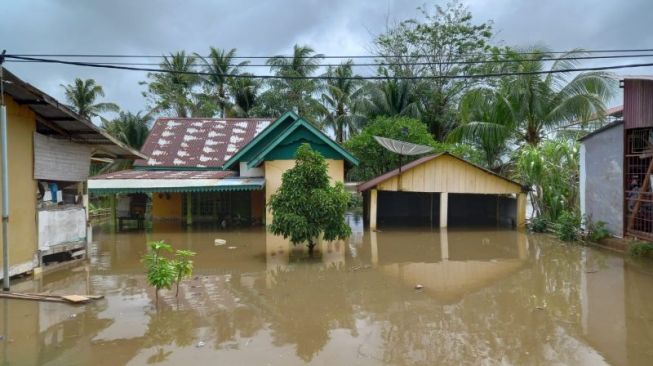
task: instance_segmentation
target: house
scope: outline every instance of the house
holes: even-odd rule
[[[25,82],[7,70],[3,68],[3,93],[7,118],[9,217],[8,225],[9,269],[10,276],[22,274],[42,265],[51,256],[58,256],[57,261],[82,254],[87,238],[87,194],[86,185],[91,159],[136,159],[144,156],[119,142],[93,124],[39,89]]]
[[[450,226],[488,226],[505,225],[521,227],[525,226],[526,198],[526,189],[518,183],[446,152],[422,157],[399,168],[386,173],[360,185],[358,189],[364,196],[365,218],[371,229],[376,229],[378,224],[385,225],[403,224],[434,225],[444,228]]]
[[[623,119],[612,122],[580,139],[580,203],[582,215],[593,222],[604,221],[612,234],[619,237],[629,235],[644,240],[653,240],[653,194],[651,188],[653,169],[653,76],[624,76],[621,81],[621,86],[624,90]]]
[[[201,221],[231,225],[271,223],[271,213],[266,211],[265,207],[271,196],[280,186],[283,173],[294,166],[296,149],[303,143],[307,143],[326,158],[328,165],[328,173],[333,182],[343,182],[346,167],[359,164],[356,159],[312,124],[289,111],[277,119],[244,118],[209,119],[201,118],[161,118],[156,121],[141,151],[149,159],[137,160],[133,169],[94,177],[89,180],[89,190],[94,193],[114,196],[118,194],[151,198],[150,214],[153,220],[182,219],[188,225]],[[113,215],[119,219],[120,212]]]

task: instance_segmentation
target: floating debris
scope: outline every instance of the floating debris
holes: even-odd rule
[[[203,341],[199,341],[196,345],[197,348],[200,348],[205,346],[205,342]]]
[[[418,284],[414,286],[415,290],[421,290],[425,287],[423,285],[419,284]]]
[[[226,244],[226,240],[222,239],[215,239],[214,244],[215,246],[224,245]]]
[[[230,246],[226,249],[235,249],[238,247],[232,246]]]

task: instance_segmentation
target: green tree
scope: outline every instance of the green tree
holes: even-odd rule
[[[193,262],[191,258],[197,253],[187,250],[177,250],[175,253],[175,258],[172,262],[172,265],[175,270],[176,276],[176,297],[178,297],[179,289],[179,285],[181,281],[185,278],[191,277],[193,272]]]
[[[195,57],[199,59],[203,64],[203,71],[210,74],[202,77],[202,79],[211,94],[215,96],[216,102],[219,107],[220,113],[220,117],[226,117],[226,109],[231,103],[228,85],[233,82],[233,78],[229,75],[235,75],[240,72],[240,68],[248,64],[247,60],[234,65],[234,57],[236,53],[236,49],[226,50],[210,47],[209,56],[204,58],[195,52]]]
[[[146,267],[146,278],[148,283],[151,286],[155,287],[155,296],[156,302],[158,305],[158,294],[160,289],[170,289],[174,282],[177,274],[172,262],[163,256],[163,252],[171,252],[172,250],[171,246],[163,241],[157,241],[148,243],[148,251],[144,256],[142,260]]]
[[[365,127],[359,134],[352,137],[345,143],[345,147],[359,159],[360,163],[358,167],[352,168],[348,174],[351,180],[367,180],[382,174],[399,166],[400,158],[398,154],[390,152],[377,143],[373,136],[385,137],[423,145],[432,146],[435,152],[447,151],[476,163],[480,160],[479,154],[467,145],[439,143],[433,139],[425,124],[419,120],[405,117],[378,117]],[[402,157],[402,165],[419,157]]]
[[[484,59],[484,53],[490,49],[489,42],[493,35],[491,22],[477,23],[473,21],[472,14],[461,2],[456,0],[444,6],[437,5],[432,9],[418,8],[422,16],[421,20],[412,19],[401,22],[376,38],[375,45],[382,71],[395,76],[426,76],[432,79],[411,82],[412,88],[421,110],[420,116],[436,139],[443,140],[447,134],[457,123],[456,109],[461,93],[479,81],[474,79],[454,79],[447,76],[471,74],[476,72],[484,66],[472,62]]]
[[[389,79],[376,83],[368,83],[366,87],[367,91],[367,97],[360,102],[361,109],[371,118],[382,116],[390,117],[399,116],[418,118],[421,116],[420,102],[416,93],[414,85],[410,81],[389,77],[387,71],[383,71],[384,75]]]
[[[152,119],[149,114],[142,115],[140,111],[135,114],[129,112],[125,112],[121,111],[117,119],[110,120],[102,119],[102,127],[115,138],[129,146],[137,150],[141,148],[149,134]]]
[[[534,215],[553,223],[557,221],[561,214],[566,211],[579,217],[579,194],[578,190],[579,168],[579,148],[577,143],[566,140],[545,140],[537,146],[527,145],[515,153],[513,173],[514,178],[530,188],[529,197],[533,207]]]
[[[270,198],[269,209],[274,216],[270,228],[272,233],[288,238],[295,245],[306,243],[311,256],[319,238],[328,241],[345,239],[351,235],[351,230],[345,220],[345,214],[350,197],[340,181],[334,186],[330,186],[326,160],[317,152],[313,151],[309,144],[304,144],[299,147],[296,156],[296,166],[283,173],[281,188]]]
[[[194,89],[198,84],[201,78],[191,72],[195,71],[193,67],[196,61],[195,56],[187,56],[183,50],[168,56],[164,56],[159,68],[170,72],[156,73],[148,73],[149,82],[143,82],[149,88],[143,94],[151,105],[153,113],[171,113],[178,117],[188,117],[192,115],[196,115],[207,110],[203,107],[208,103],[208,99],[203,97],[195,92]]]
[[[238,78],[231,78],[229,85],[230,92],[234,99],[234,103],[231,109],[231,114],[238,117],[251,117],[255,107],[258,103],[259,95],[258,95],[261,83],[255,79],[251,77],[252,75],[248,73],[244,73]]]
[[[61,84],[64,89],[65,96],[67,101],[75,112],[87,119],[95,116],[99,116],[100,113],[109,111],[114,112],[119,112],[119,107],[113,103],[96,103],[97,98],[105,96],[102,86],[98,85],[94,79],[89,79],[83,80],[77,77],[72,84],[65,85]]]
[[[577,61],[568,58],[581,55],[582,51],[574,51],[562,54],[558,57],[544,49],[533,48],[519,51],[510,50],[500,53],[494,71],[501,72],[526,73],[519,75],[502,77],[493,85],[483,85],[469,91],[465,96],[466,102],[461,104],[461,114],[464,118],[461,125],[452,132],[454,140],[474,142],[485,138],[489,144],[499,145],[508,141],[512,141],[519,145],[537,146],[547,134],[564,122],[589,121],[593,115],[603,116],[605,112],[605,104],[613,95],[616,85],[610,74],[603,72],[586,72],[573,74]],[[546,59],[555,58],[548,69],[546,66]],[[528,73],[547,71],[553,72],[545,75]]]
[[[314,121],[320,109],[320,103],[313,97],[319,87],[317,81],[310,79],[291,79],[295,77],[303,77],[312,76],[319,69],[319,62],[323,58],[323,54],[316,54],[312,47],[296,45],[293,48],[293,56],[289,57],[283,56],[276,56],[269,59],[267,63],[276,76],[285,77],[287,79],[275,79],[270,82],[262,100],[267,103],[266,110],[275,115],[279,115],[289,110],[293,110],[300,115]]]
[[[346,132],[356,132],[361,124],[363,117],[356,108],[358,106],[364,90],[360,80],[353,79],[352,61],[350,60],[334,68],[330,66],[325,75],[333,79],[327,79],[321,97],[324,109],[324,114],[323,127],[328,127],[334,129],[336,140],[340,144],[345,140]]]

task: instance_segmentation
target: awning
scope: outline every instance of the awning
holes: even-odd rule
[[[232,177],[233,172],[227,171],[156,171],[128,170],[94,177],[88,179],[88,188],[90,192],[97,194],[130,193],[173,192],[222,192],[237,191],[260,190],[264,188],[265,178]]]

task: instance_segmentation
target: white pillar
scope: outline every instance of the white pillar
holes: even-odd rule
[[[440,230],[440,240],[441,258],[443,261],[449,259],[449,252],[448,237],[448,233],[446,228],[444,228]]]
[[[443,191],[440,195],[440,227],[445,229],[448,225],[448,193]]]
[[[377,234],[375,231],[371,231],[370,234],[371,255],[371,261],[373,266],[376,266],[378,263],[378,249]]]

